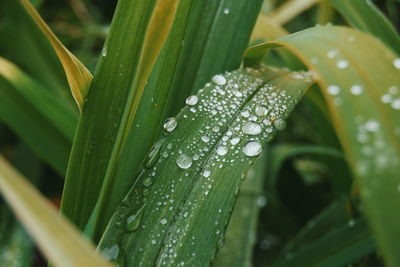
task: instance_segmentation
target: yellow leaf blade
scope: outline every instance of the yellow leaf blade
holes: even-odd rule
[[[0,192],[29,232],[45,255],[53,262],[55,266],[88,266],[111,267],[112,265],[99,255],[95,253],[94,247],[84,239],[81,236],[68,221],[58,214],[57,210],[33,187],[0,155]]]
[[[22,4],[28,13],[37,25],[47,38],[53,47],[58,57],[61,62],[65,72],[70,88],[72,94],[81,112],[88,92],[92,77],[91,73],[87,69],[61,42],[51,30],[28,0],[20,0]]]

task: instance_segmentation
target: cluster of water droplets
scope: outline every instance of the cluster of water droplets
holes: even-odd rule
[[[357,126],[356,140],[359,144],[360,153],[362,157],[358,162],[357,173],[364,176],[370,173],[378,174],[394,165],[398,164],[398,159],[395,151],[392,146],[387,143],[387,138],[381,124],[377,118],[365,118],[362,116],[358,116],[354,119]]]
[[[284,91],[271,84],[266,84],[260,88],[240,110],[228,128],[224,131],[218,128],[213,131],[213,127],[207,127],[206,131],[218,133],[219,138],[206,162],[201,169],[201,178],[194,185],[187,203],[182,207],[179,215],[182,219],[171,228],[169,236],[165,241],[166,247],[163,251],[161,259],[169,259],[167,263],[180,264],[172,259],[175,255],[179,254],[180,247],[173,244],[185,244],[185,251],[192,250],[194,254],[200,243],[207,243],[210,236],[195,236],[197,242],[187,242],[192,238],[193,226],[190,222],[202,220],[206,220],[201,212],[201,207],[205,207],[211,195],[216,196],[227,183],[231,182],[236,194],[238,193],[241,181],[233,178],[237,174],[229,170],[242,170],[249,166],[262,151],[264,144],[271,139],[274,133],[284,129],[286,124],[284,120],[294,103],[291,97]],[[211,231],[219,246],[223,246],[223,234],[226,226],[230,211],[216,208],[215,212],[209,215],[207,225],[214,225],[214,230]],[[199,142],[209,143],[213,134],[200,136]],[[217,84],[225,80],[216,75],[212,80]],[[258,200],[259,205],[265,205],[266,200],[264,196]]]
[[[259,71],[252,69],[242,69],[214,76],[197,95],[189,96],[186,100],[186,106],[179,114],[177,118],[168,118],[164,124],[165,136],[158,141],[149,152],[145,165],[146,169],[142,171],[137,182],[123,201],[117,212],[112,219],[113,229],[103,240],[100,246],[104,254],[117,263],[121,261],[121,247],[129,249],[129,255],[123,258],[131,263],[140,260],[133,255],[157,253],[159,244],[163,243],[164,247],[158,260],[160,265],[164,263],[184,264],[186,262],[175,262],[178,252],[183,247],[176,244],[192,245],[194,255],[196,250],[196,240],[186,241],[196,236],[191,236],[189,227],[194,225],[186,222],[192,216],[199,216],[194,211],[209,197],[210,193],[221,180],[222,173],[237,165],[249,166],[261,152],[264,144],[271,139],[274,132],[285,128],[285,118],[289,110],[293,105],[293,100],[282,90],[273,85],[264,85]],[[227,211],[217,211],[218,216],[214,218],[215,236],[222,245],[224,228],[227,222]],[[123,233],[137,234],[150,242],[135,246],[131,243],[135,238],[124,240]],[[236,194],[239,189],[240,181],[235,182]],[[189,189],[191,193],[187,200]]]
[[[380,99],[382,103],[387,105],[391,107],[392,109],[396,110],[400,110],[400,90],[399,86],[394,85],[389,87],[388,87],[385,92],[381,95]]]

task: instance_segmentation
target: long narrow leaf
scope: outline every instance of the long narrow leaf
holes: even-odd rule
[[[287,253],[284,259],[280,260],[269,265],[274,267],[293,266],[316,266],[320,267],[329,266],[344,266],[365,255],[375,250],[375,243],[370,234],[366,221],[362,219],[356,219],[358,220],[351,221],[329,232],[318,240],[301,248],[297,251],[293,253]]]
[[[318,82],[327,101],[332,119],[339,138],[344,148],[347,158],[360,185],[366,213],[371,224],[374,235],[388,265],[393,266],[400,266],[400,255],[397,250],[400,244],[396,236],[400,235],[400,218],[397,214],[397,210],[400,205],[399,191],[400,177],[400,165],[399,120],[400,100],[398,87],[400,83],[400,59],[389,49],[376,39],[363,33],[344,27],[327,26],[312,28],[275,41],[256,46],[247,51],[246,64],[251,66],[257,63],[268,48],[282,46],[296,55],[312,70],[320,76]]]
[[[205,1],[193,1],[193,6],[190,15],[184,40],[182,43],[183,47],[182,52],[179,58],[179,63],[173,82],[168,112],[169,117],[175,115],[181,108],[186,98],[191,94],[195,94],[200,87],[205,83],[210,80],[215,73],[219,73],[236,69],[240,66],[244,50],[247,48],[252,28],[253,28],[263,2],[262,0],[227,0],[221,1],[207,0]]]
[[[372,1],[368,0],[358,0],[354,1],[340,0],[329,0],[332,4],[345,18],[352,26],[364,32],[369,33],[373,35],[381,40],[389,47],[400,56],[400,37],[395,28],[379,9],[374,5]]]
[[[260,209],[266,204],[267,200],[262,191],[265,175],[266,168],[265,159],[266,159],[265,154],[259,157],[249,171],[244,181],[241,186],[230,220],[225,233],[225,241],[223,246],[219,249],[217,254],[211,265],[217,267],[231,266],[244,267],[248,267],[252,266],[252,258],[254,246],[256,241],[257,225]]]
[[[12,63],[0,57],[0,119],[12,128],[37,154],[47,162],[63,176],[65,173],[72,141],[77,121],[77,114],[60,98],[54,93],[48,90],[24,73]]]
[[[174,77],[178,59],[181,49],[181,43],[184,37],[188,17],[189,17],[192,4],[192,1],[180,1],[176,11],[180,16],[175,16],[169,35],[162,48],[152,69],[135,115],[126,120],[126,125],[120,129],[120,134],[116,140],[122,144],[122,148],[115,146],[115,155],[118,159],[110,162],[105,178],[99,198],[96,204],[96,211],[92,215],[90,224],[87,228],[88,232],[93,231],[94,239],[98,240],[103,232],[116,207],[121,201],[123,196],[136,179],[142,167],[146,155],[155,141],[159,133],[161,124],[166,111],[166,107],[173,77]],[[125,107],[128,113],[131,115],[133,103],[128,101]],[[139,77],[143,80],[143,76],[138,73]],[[169,13],[167,8],[163,11]],[[129,133],[125,132],[130,129]]]
[[[130,266],[143,264],[192,265],[206,265],[211,261],[215,254],[218,243],[222,244],[223,234],[242,179],[255,158],[277,130],[284,127],[284,120],[311,82],[300,73],[279,76],[263,86],[263,74],[270,77],[268,73],[261,73],[256,70],[240,70],[234,72],[214,76],[212,84],[208,83],[198,95],[190,98],[186,107],[174,118],[167,121],[165,125],[166,133],[155,146],[138,181],[129,192],[112,218],[100,243],[99,247],[104,254],[118,263]],[[109,251],[118,248],[119,254],[110,255]]]
[[[98,199],[101,188],[119,130],[125,106],[132,104],[126,101],[131,91],[136,89],[132,87],[139,61],[147,26],[151,16],[155,1],[142,0],[134,2],[127,0],[122,0],[118,3],[112,24],[97,67],[96,72],[89,91],[88,99],[79,121],[68,167],[61,206],[62,212],[81,229],[85,227]],[[121,129],[126,126],[122,125]]]
[[[39,14],[28,0],[20,0],[22,4],[30,15],[37,25],[46,36],[53,47],[59,58],[62,64],[67,77],[71,92],[80,110],[82,111],[91,80],[92,80],[92,75],[80,61],[63,45],[40,16]]]
[[[25,226],[36,241],[46,256],[57,266],[111,266],[100,256],[94,254],[94,248],[85,240],[80,235],[63,217],[59,215],[56,209],[51,206],[46,199],[45,199],[0,155],[0,191],[21,221]]]

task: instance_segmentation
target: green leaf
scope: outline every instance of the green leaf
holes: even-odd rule
[[[252,257],[254,244],[256,241],[257,223],[260,209],[265,205],[267,200],[262,191],[265,175],[267,165],[265,163],[265,155],[261,155],[255,162],[248,172],[246,177],[242,184],[228,225],[225,234],[225,240],[224,244],[219,250],[212,264],[213,267],[224,266],[228,266],[247,267],[252,266]]]
[[[40,193],[27,181],[0,155],[0,191],[5,199],[37,243],[45,255],[57,266],[111,266],[99,255],[94,254],[94,249],[91,244],[81,237],[69,222],[59,215],[56,209],[50,205],[48,201],[42,197]]]
[[[40,16],[39,14],[28,0],[20,0],[20,1],[26,10],[40,29],[46,36],[53,47],[64,68],[71,91],[72,94],[80,110],[82,111],[83,107],[92,77],[91,73],[87,70],[85,66],[63,45],[49,27]]]
[[[77,120],[77,114],[71,110],[63,100],[52,92],[48,90],[31,78],[25,74],[12,63],[0,57],[0,119],[4,122],[18,134],[36,153],[62,175],[65,174],[67,163]]]
[[[95,93],[89,94],[88,109],[84,111],[72,154],[69,171],[63,197],[62,210],[72,218],[83,229],[97,200],[97,205],[85,232],[95,240],[99,239],[116,206],[135,179],[141,167],[144,158],[157,136],[167,101],[170,88],[186,25],[186,21],[191,7],[191,1],[181,1],[176,8],[180,15],[171,18],[173,25],[166,40],[157,40],[158,44],[150,43],[146,49],[142,41],[145,37],[147,23],[149,28],[157,26],[160,21],[155,17],[150,22],[151,10],[155,3],[143,1],[138,5],[129,1],[120,1],[110,32],[109,37],[105,44],[96,75],[92,85]],[[149,51],[145,52],[156,60],[154,65],[149,65],[152,69],[148,79],[139,73],[137,57],[149,57],[139,53],[140,49]],[[171,5],[164,6],[163,2],[158,2],[158,11],[171,15]],[[145,88],[139,89],[136,79],[140,79],[147,83]],[[158,45],[158,49],[163,46],[161,51],[153,50],[152,45]],[[83,206],[73,204],[82,202],[87,204]],[[133,28],[137,30],[137,34],[130,33]],[[115,90],[109,90],[110,83]],[[165,27],[165,35],[170,28]],[[102,99],[94,102],[90,99]],[[87,194],[88,187],[92,194]],[[106,116],[109,120],[101,120]],[[127,52],[121,54],[121,49]],[[144,91],[138,94],[136,90]],[[96,139],[96,142],[86,141]],[[128,33],[131,37],[125,38]]]
[[[195,94],[200,87],[212,78],[213,74],[237,69],[240,65],[244,51],[248,45],[251,31],[254,26],[262,4],[263,0],[253,0],[250,5],[248,0],[231,0],[217,1],[207,0],[205,1],[193,1],[192,8],[188,22],[184,40],[182,43],[182,52],[179,58],[179,64],[174,77],[167,114],[171,116],[175,115],[181,108],[187,96],[191,94]]]
[[[261,60],[260,56],[264,55],[268,48],[282,46],[296,55],[319,77],[318,81],[328,105],[332,119],[348,160],[361,188],[362,199],[365,205],[365,210],[373,231],[375,238],[386,261],[389,266],[396,266],[400,264],[400,255],[397,250],[400,244],[396,236],[400,235],[400,216],[397,216],[397,208],[400,204],[399,190],[400,178],[398,174],[400,170],[399,118],[400,101],[398,85],[400,84],[399,65],[399,60],[393,52],[376,39],[363,33],[344,27],[327,26],[312,28],[277,40],[253,47],[247,51],[246,64],[252,66]]]
[[[378,38],[400,56],[400,37],[396,31],[394,27],[381,11],[374,5],[372,1],[368,0],[358,0],[354,1],[340,0],[329,0],[332,4],[344,17],[353,27],[370,34]]]
[[[318,0],[288,0],[290,1],[286,1],[277,9],[270,15],[269,14],[270,19],[276,23],[281,24],[281,25],[285,24],[306,10],[311,7],[318,2],[320,1]]]
[[[122,117],[112,153],[110,157],[104,180],[94,213],[91,218],[90,227],[95,240],[99,240],[106,226],[116,207],[132,183],[133,174],[138,174],[146,154],[155,140],[163,117],[173,76],[183,37],[187,19],[191,5],[191,1],[183,1],[178,5],[179,1],[159,1],[155,6],[143,44],[143,51],[131,90],[124,108],[124,113]],[[179,11],[179,18],[173,15]],[[143,125],[139,130],[135,125]]]
[[[315,146],[307,145],[284,144],[275,146],[270,149],[271,154],[268,158],[268,163],[269,167],[267,170],[267,176],[266,187],[272,192],[277,193],[277,185],[279,177],[279,172],[281,169],[284,162],[289,159],[296,156],[301,155],[312,155],[327,156],[331,160],[337,158],[342,158],[343,156],[340,152],[334,149],[328,147],[313,145]]]
[[[297,232],[295,237],[290,240],[285,246],[283,250],[285,254],[295,251],[299,250],[303,247],[310,243],[317,241],[327,233],[331,230],[339,227],[347,223],[353,224],[352,219],[353,214],[351,203],[347,197],[342,197],[333,202],[321,211],[309,221],[307,223],[304,227]]]
[[[274,267],[293,266],[316,266],[320,267],[331,266],[344,266],[365,255],[374,251],[375,247],[375,243],[371,236],[365,220],[361,219],[357,219],[348,222],[341,226],[335,229],[330,231],[314,242],[302,247],[297,251],[287,253],[284,259],[276,261],[269,265]]]
[[[40,83],[48,90],[53,92],[58,96],[64,99],[70,107],[77,111],[76,105],[68,87],[68,83],[63,70],[62,66],[46,36],[40,30],[22,5],[20,1],[10,0],[4,0],[0,6],[2,14],[1,20],[2,26],[0,30],[0,34],[2,37],[2,41],[0,44],[1,53],[2,57],[6,58],[15,63],[18,67]]]
[[[134,266],[140,264],[151,265],[155,264],[178,265],[208,265],[213,258],[218,244],[222,244],[222,238],[241,182],[255,158],[277,130],[285,127],[285,119],[311,82],[306,75],[299,73],[280,75],[264,85],[264,79],[268,80],[277,75],[265,70],[241,69],[233,72],[214,76],[211,83],[207,83],[197,96],[190,99],[187,106],[175,117],[164,123],[165,132],[148,157],[146,167],[113,216],[98,246],[104,254],[116,245],[121,253],[114,259],[121,265]],[[250,120],[256,120],[255,108],[259,117],[258,124]]]
[[[32,266],[34,251],[34,246],[33,242],[29,236],[13,215],[11,210],[5,205],[4,201],[0,201],[0,236],[2,237],[0,240],[0,266],[21,267],[27,267]],[[23,144],[21,144],[16,146],[14,151],[12,160],[16,168],[28,177],[31,182],[37,184],[41,177],[41,163],[37,156]]]

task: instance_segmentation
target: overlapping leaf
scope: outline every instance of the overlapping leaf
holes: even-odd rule
[[[20,0],[22,4],[40,29],[46,36],[53,47],[64,68],[71,91],[72,94],[80,110],[82,111],[91,80],[92,80],[92,75],[80,61],[63,45],[40,16],[39,14],[28,0]]]
[[[56,209],[49,204],[47,200],[42,197],[38,191],[33,187],[5,160],[3,156],[0,156],[0,190],[3,196],[35,240],[46,256],[53,261],[56,266],[112,266],[99,255],[94,254],[94,248],[85,240],[80,235],[69,222],[59,215]]]
[[[144,170],[137,181],[113,216],[99,245],[104,255],[122,265],[132,266],[140,264],[201,265],[208,264],[214,256],[218,243],[223,244],[223,234],[242,179],[255,158],[277,130],[284,128],[285,118],[311,82],[307,77],[300,73],[288,74],[272,78],[277,75],[264,70],[260,73],[256,70],[241,70],[223,75],[217,75],[195,96],[188,98],[187,105],[176,118],[168,120],[165,125],[166,133],[156,144],[150,153]],[[264,80],[273,79],[264,85]]]
[[[268,48],[283,46],[296,55],[312,70],[319,76],[319,84],[327,102],[336,131],[343,146],[348,160],[360,185],[366,213],[371,224],[374,235],[389,266],[396,266],[400,264],[400,257],[397,251],[400,242],[394,237],[400,235],[400,219],[396,211],[400,204],[399,190],[400,178],[400,164],[399,123],[400,97],[399,93],[400,77],[399,73],[400,61],[394,53],[377,40],[372,37],[354,30],[342,27],[327,26],[312,28],[275,41],[256,46],[247,51],[246,64],[252,66],[260,61],[260,56],[264,54]]]
[[[42,158],[63,176],[65,174],[67,163],[77,120],[77,114],[60,98],[56,94],[46,89],[40,84],[24,73],[17,67],[6,59],[0,58],[0,118],[4,122],[11,128]]]
[[[366,0],[349,1],[343,0],[329,0],[332,4],[345,18],[352,26],[362,31],[370,34],[380,39],[389,47],[395,52],[399,55],[400,53],[400,37],[391,23],[378,8],[374,5],[372,1]]]

